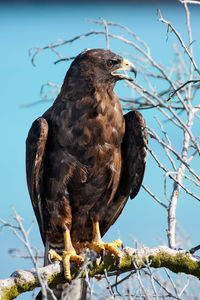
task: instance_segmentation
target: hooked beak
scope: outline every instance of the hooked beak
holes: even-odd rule
[[[118,71],[126,71],[133,72],[135,74],[135,78],[137,73],[137,72],[135,67],[133,63],[132,63],[128,60],[124,58],[123,59],[120,67],[111,73],[117,80],[125,79],[126,80],[133,81],[134,79],[130,76],[129,76],[126,74],[122,73],[118,73]]]

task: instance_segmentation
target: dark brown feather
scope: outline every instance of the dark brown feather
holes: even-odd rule
[[[67,73],[60,93],[52,106],[38,119],[33,123],[28,136],[26,146],[26,153],[27,181],[33,206],[38,222],[43,240],[48,242],[50,247],[62,253],[63,248],[63,232],[67,228],[71,230],[71,236],[73,244],[78,251],[92,240],[92,221],[99,221],[103,235],[120,214],[129,196],[135,197],[141,185],[143,176],[146,153],[144,148],[143,135],[146,136],[146,131],[142,129],[145,124],[140,114],[132,112],[126,115],[124,120],[120,101],[113,91],[116,81],[124,76],[118,76],[114,77],[107,65],[107,61],[112,58],[121,65],[123,59],[108,50],[94,49],[82,53],[75,59]],[[126,130],[124,134],[126,121]]]
[[[44,118],[39,118],[34,121],[28,135],[26,142],[26,170],[27,182],[30,196],[36,217],[39,224],[41,224],[40,229],[41,235],[44,243],[44,237],[43,218],[43,214],[41,204],[41,198],[39,186],[40,182],[42,178],[41,166],[44,160],[44,156],[45,148],[46,143],[48,134],[48,124]]]
[[[124,116],[125,122],[125,133],[123,138],[122,147],[122,168],[120,182],[116,193],[111,205],[109,205],[106,215],[101,219],[100,226],[102,237],[110,227],[117,219],[121,213],[130,195],[131,200],[137,195],[141,186],[144,174],[145,168],[146,158],[147,154],[145,144],[147,144],[148,140],[146,125],[145,121],[143,117],[139,112],[135,111],[131,111]]]

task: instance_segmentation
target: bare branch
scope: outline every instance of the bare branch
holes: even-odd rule
[[[199,0],[192,0],[194,1],[190,0],[179,0],[179,2],[181,2],[183,4],[196,4],[200,5],[200,4]]]
[[[199,197],[192,192],[183,185],[182,183],[178,182],[176,178],[171,175],[171,174],[164,166],[159,160],[152,150],[147,144],[146,146],[150,153],[157,163],[159,167],[165,171],[169,177],[170,178],[177,184],[182,188],[183,188],[185,192],[193,197],[199,201],[200,201],[200,197]]]
[[[105,274],[105,269],[109,270],[109,274],[115,271],[122,273],[132,270],[138,270],[143,269],[149,261],[151,267],[158,268],[166,267],[173,272],[182,272],[193,275],[200,279],[200,260],[192,256],[188,251],[182,250],[173,250],[165,246],[161,246],[154,248],[150,248],[144,247],[137,249],[127,247],[122,250],[122,258],[120,264],[116,265],[111,256],[105,256],[103,263],[99,266],[95,265],[92,266],[89,272],[89,276],[92,277],[98,274]],[[32,290],[36,287],[40,286],[38,279],[38,272],[34,269],[27,271],[20,270],[13,273],[9,279],[0,280],[0,299],[8,300],[18,296],[21,293]],[[62,263],[58,262],[54,262],[53,264],[38,269],[41,278],[45,278],[45,280],[51,288],[55,287],[59,283],[64,283],[65,281],[63,274],[63,270]],[[77,269],[72,266],[72,277],[77,276]],[[134,266],[134,261],[137,261],[137,266]]]
[[[82,34],[75,37],[71,39],[67,40],[61,40],[59,39],[49,45],[42,47],[33,47],[29,49],[29,56],[31,56],[31,61],[33,65],[34,67],[35,65],[35,57],[42,51],[47,49],[51,49],[51,50],[55,48],[64,46],[65,44],[72,43],[77,40],[82,38],[87,37],[95,33],[91,32],[87,32],[89,33]],[[59,56],[60,59],[64,58],[62,57],[59,55],[58,55],[58,51],[56,54]]]
[[[145,191],[154,199],[162,206],[166,209],[168,208],[167,205],[166,205],[159,200],[144,184],[142,186]]]
[[[200,82],[200,80],[189,80],[183,84],[173,92],[172,92],[167,100],[167,101],[171,100],[172,97],[180,90],[187,85],[191,83],[195,83]]]
[[[158,8],[157,14],[160,16],[159,21],[160,21],[168,25],[175,34],[177,37],[181,45],[187,54],[191,61],[195,69],[200,76],[200,72],[192,55],[187,48],[184,43],[180,35],[169,21],[167,21],[163,18],[160,10]]]
[[[108,28],[108,24],[106,20],[102,18],[100,18],[101,22],[101,25],[102,23],[105,27],[105,31],[106,41],[106,48],[109,49],[110,49],[109,44]]]

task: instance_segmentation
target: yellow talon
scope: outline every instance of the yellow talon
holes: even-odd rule
[[[106,250],[107,250],[114,255],[115,259],[120,258],[121,256],[121,252],[114,247],[119,247],[117,248],[121,247],[122,243],[123,242],[119,239],[117,240],[112,241],[114,242],[108,243],[104,243],[104,246]]]
[[[70,258],[70,260],[75,262],[77,265],[82,266],[82,265],[84,261],[84,260],[81,256],[77,255],[72,255]]]
[[[120,248],[122,245],[122,241],[119,239],[116,240],[115,239],[112,243],[114,247],[116,247]]]
[[[64,271],[65,278],[68,280],[71,280],[70,263],[70,261],[74,261],[77,265],[81,266],[84,260],[82,257],[76,254],[75,250],[70,250],[72,251],[64,252],[62,255],[62,259]]]
[[[89,247],[90,248],[99,254],[99,255],[104,256],[104,250],[108,250],[111,254],[113,254],[116,261],[119,262],[119,261],[121,257],[121,252],[114,247],[121,247],[122,243],[123,242],[119,239],[112,241],[114,242],[108,243],[104,243],[101,238],[99,227],[99,223],[97,222],[93,222],[93,239]]]
[[[70,264],[70,255],[66,254],[68,253],[63,253],[62,258],[63,265],[64,271],[64,275],[67,280],[71,280]]]
[[[50,260],[53,260],[62,261],[62,257],[53,250],[51,249],[49,252],[49,256]]]
[[[102,252],[103,249],[104,251],[104,245],[102,241],[97,242],[93,241],[92,242],[89,247],[100,255]]]
[[[54,251],[55,250],[50,250],[49,253],[50,260],[53,260],[62,261],[63,265],[65,278],[69,281],[71,281],[71,280],[70,261],[74,261],[77,265],[81,266],[84,260],[81,256],[77,255],[75,250],[72,245],[69,231],[70,230],[66,230],[64,233],[64,238],[65,250],[61,256]]]

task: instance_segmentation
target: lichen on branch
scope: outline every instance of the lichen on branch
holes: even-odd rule
[[[110,255],[106,255],[102,264],[100,265],[90,263],[89,265],[85,266],[81,272],[72,265],[72,277],[75,278],[79,275],[79,278],[85,276],[85,271],[88,271],[88,276],[93,277],[100,274],[105,274],[105,269],[107,270],[107,274],[111,276],[117,272],[120,274],[122,273],[140,269],[149,266],[155,268],[160,268],[164,267],[176,273],[183,272],[183,273],[192,275],[200,279],[200,259],[189,253],[189,251],[183,250],[173,250],[165,246],[160,246],[153,248],[143,247],[136,249],[127,247],[122,250],[122,257],[119,265],[118,266]],[[8,278],[0,281],[0,300],[8,300],[16,298],[20,294],[34,289],[35,288],[40,286],[37,276],[38,272],[43,281],[45,281],[51,288],[55,287],[58,283],[64,283],[65,281],[63,274],[62,262],[55,262],[45,267],[36,269],[32,269],[27,271],[21,270],[16,271]]]

